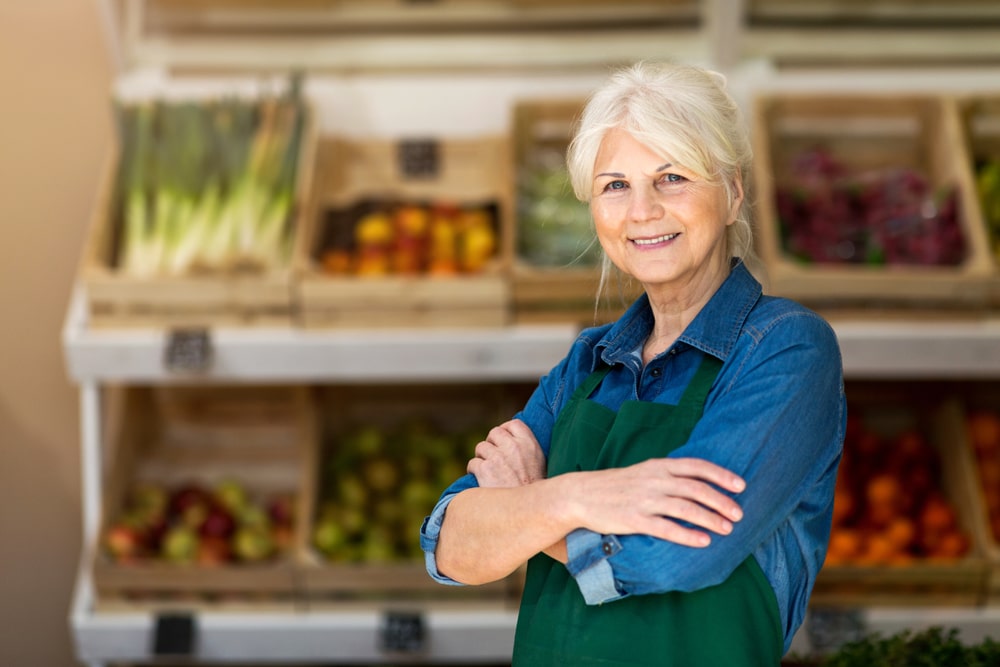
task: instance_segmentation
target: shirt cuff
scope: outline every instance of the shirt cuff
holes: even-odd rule
[[[568,563],[566,567],[577,583],[587,605],[595,605],[620,599],[627,596],[618,590],[609,558],[621,551],[622,546],[614,535],[603,535],[584,529],[576,529],[566,537]]]
[[[425,518],[420,531],[420,544],[425,556],[425,567],[431,578],[442,584],[459,586],[464,585],[442,574],[437,569],[435,553],[446,509],[458,492],[443,496],[438,502],[431,514]]]

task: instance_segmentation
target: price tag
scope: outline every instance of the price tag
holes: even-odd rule
[[[806,624],[807,635],[814,652],[821,654],[827,654],[835,651],[845,644],[864,638],[868,633],[862,613],[859,609],[851,608],[830,608],[818,607],[809,609]]]
[[[168,371],[182,373],[205,373],[211,368],[213,360],[213,351],[210,333],[207,329],[197,329],[183,329],[171,330],[167,337],[164,354],[164,366]]]
[[[152,653],[157,656],[194,656],[197,636],[195,620],[192,615],[184,613],[170,613],[157,616],[155,620]]]
[[[431,179],[436,177],[440,170],[440,156],[438,143],[433,140],[403,140],[397,144],[397,157],[399,172],[404,178],[421,179]]]
[[[414,654],[423,652],[426,647],[426,631],[422,614],[415,612],[390,612],[385,613],[381,622],[378,635],[379,649],[386,653],[397,653]]]

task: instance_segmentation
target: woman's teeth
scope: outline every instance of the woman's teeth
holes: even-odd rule
[[[651,245],[671,240],[680,234],[675,233],[673,234],[668,234],[654,238],[648,239],[634,239],[633,242],[639,245]]]

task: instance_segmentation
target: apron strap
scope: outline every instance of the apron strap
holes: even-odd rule
[[[722,360],[705,353],[695,374],[687,386],[678,404],[679,407],[697,409],[700,415],[703,408],[708,394],[715,380],[723,365]]]
[[[577,400],[585,400],[589,397],[610,371],[612,367],[599,361],[599,367],[584,380],[577,388],[571,396],[570,401]]]

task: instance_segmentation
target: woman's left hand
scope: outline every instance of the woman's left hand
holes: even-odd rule
[[[531,429],[522,421],[515,419],[491,429],[486,439],[477,445],[474,457],[468,462],[467,471],[476,476],[478,482],[481,487],[513,487],[526,485],[546,477],[546,459]]]

